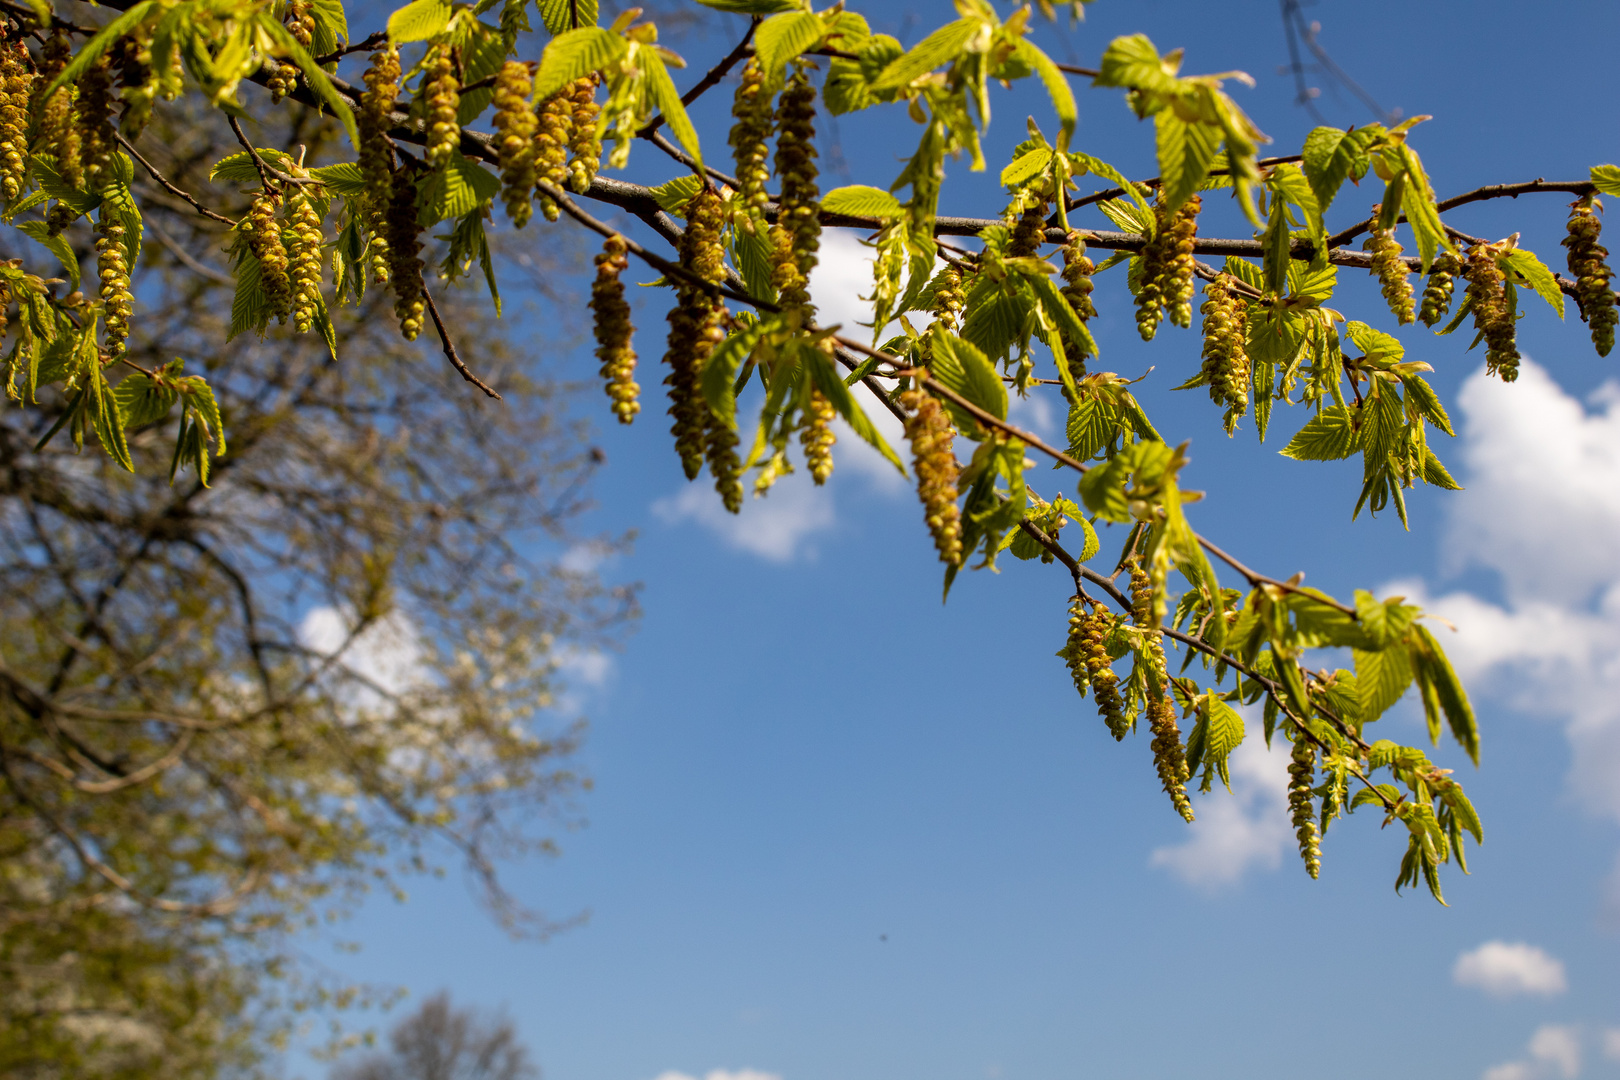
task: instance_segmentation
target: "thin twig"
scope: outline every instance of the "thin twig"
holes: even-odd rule
[[[374,50],[388,40],[387,31],[376,31],[360,41],[351,43],[330,53],[314,58],[316,64],[322,66],[333,63],[347,55],[358,52]]]
[[[115,138],[133,160],[142,166],[156,182],[172,194],[186,201],[205,217],[234,228],[237,222],[205,207],[193,196],[168,180],[161,172],[144,157],[124,135],[115,131]]]
[[[495,400],[503,400],[501,395],[471,372],[460,358],[440,314],[432,295],[424,286],[423,291],[425,302],[441,341],[443,352],[450,364],[467,381]]]

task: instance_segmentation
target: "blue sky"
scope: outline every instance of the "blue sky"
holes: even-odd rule
[[[1068,581],[1059,568],[1008,561],[1001,575],[964,574],[946,607],[915,495],[845,435],[828,490],[791,480],[728,522],[706,486],[682,481],[647,371],[647,409],[623,431],[593,394],[584,400],[608,456],[588,530],[639,532],[633,553],[602,567],[611,579],[643,581],[645,617],[623,652],[578,667],[570,697],[592,724],[581,763],[597,784],[558,859],[508,868],[515,892],[557,918],[588,911],[588,921],[542,944],[506,939],[456,880],[415,883],[409,904],[372,901],[344,931],[364,948],[330,961],[350,976],[508,1010],[551,1080],[762,1080],[1035,1080],[1059,1076],[1358,1077],[1393,1064],[1412,1075],[1513,1080],[1620,1077],[1620,429],[1620,388],[1579,325],[1536,305],[1520,326],[1528,370],[1514,387],[1483,380],[1465,339],[1405,328],[1408,357],[1429,360],[1460,437],[1437,449],[1468,491],[1415,493],[1409,534],[1391,514],[1350,523],[1359,466],[1295,464],[1275,454],[1304,416],[1282,412],[1265,447],[1246,428],[1230,441],[1202,393],[1169,394],[1197,365],[1197,337],[1171,328],[1143,347],[1117,270],[1099,287],[1097,333],[1108,369],[1147,377],[1140,397],[1168,439],[1192,438],[1195,526],[1261,569],[1343,594],[1358,586],[1423,596],[1462,627],[1445,641],[1469,680],[1485,735],[1481,769],[1443,747],[1486,819],[1486,845],[1445,882],[1450,908],[1390,889],[1404,842],[1367,811],[1329,833],[1320,882],[1301,870],[1281,809],[1281,762],[1254,739],[1238,756],[1233,794],[1195,797],[1200,823],[1185,827],[1157,789],[1144,736],[1116,745],[1052,654],[1063,642]],[[1584,177],[1587,166],[1620,159],[1611,112],[1620,8],[1604,3],[1322,3],[1308,10],[1335,58],[1388,107],[1436,115],[1412,136],[1442,197],[1493,181]],[[1234,94],[1285,154],[1314,123],[1296,105],[1275,3],[1097,0],[1081,28],[1036,33],[1056,58],[1089,64],[1113,35],[1146,31],[1162,49],[1185,45],[1187,73],[1245,68],[1259,84]],[[944,211],[993,215],[1001,206],[993,179],[1030,115],[1050,116],[1037,87],[997,93],[987,175],[949,165]],[[1153,174],[1152,139],[1114,92],[1081,88],[1078,146],[1140,176]],[[860,115],[836,128],[850,181],[886,186],[917,136],[904,117]],[[1523,231],[1525,244],[1561,267],[1563,198],[1464,207],[1447,220],[1478,236]],[[855,318],[864,272],[850,237],[829,237],[815,294],[828,320]],[[946,5],[854,4],[909,43],[952,15]],[[1397,329],[1365,277],[1344,272],[1335,307],[1393,333]],[[739,24],[724,15],[672,43],[701,71],[729,43]],[[723,147],[728,93],[694,114],[713,154]],[[1317,78],[1326,119],[1341,126],[1372,117]],[[644,364],[660,352],[661,310],[638,311]],[[558,374],[587,379],[595,366],[583,348],[557,359]],[[628,176],[653,181],[670,175],[639,145]],[[1349,222],[1375,196],[1347,191],[1329,221]],[[1058,411],[1025,405],[1019,420],[1054,434]],[[1228,209],[1214,208],[1204,230],[1243,235]],[[1420,725],[1405,712],[1382,721],[1410,741]],[[1048,497],[1069,481],[1040,471],[1032,482]]]

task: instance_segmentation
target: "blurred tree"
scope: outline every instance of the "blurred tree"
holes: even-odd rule
[[[567,765],[581,729],[549,719],[559,665],[611,641],[633,611],[634,595],[555,561],[578,538],[568,531],[600,454],[565,415],[571,389],[546,381],[541,356],[513,349],[504,323],[445,288],[440,304],[504,403],[465,393],[455,375],[394,334],[383,289],[336,321],[342,363],[314,336],[230,337],[231,280],[209,262],[229,225],[200,216],[171,192],[140,183],[148,240],[134,286],[150,316],[130,340],[130,356],[154,369],[179,354],[214,387],[230,443],[205,487],[190,470],[169,481],[174,418],[129,428],[134,476],[100,454],[76,454],[66,438],[34,449],[63,411],[65,395],[41,393],[42,408],[0,413],[0,1074],[9,1077],[198,1077],[254,1068],[304,1005],[350,1001],[354,989],[326,984],[292,958],[290,934],[339,915],[367,890],[459,854],[495,915],[515,931],[543,932],[553,925],[500,890],[496,862],[528,852],[548,852],[584,782]],[[197,191],[230,136],[217,117],[160,111],[150,149],[179,188]],[[572,250],[560,242],[510,268],[542,286]],[[318,144],[326,131],[299,109],[279,135],[287,147]],[[79,225],[63,234],[88,258],[91,234]],[[240,219],[248,199],[218,205],[221,218]]]
[[[472,1010],[452,1008],[446,991],[427,999],[415,1012],[401,1020],[391,1031],[388,1053],[373,1053],[334,1069],[331,1080],[538,1080],[540,1074],[508,1018],[483,1015]]]

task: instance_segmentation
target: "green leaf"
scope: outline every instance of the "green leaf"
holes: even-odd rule
[[[595,28],[599,21],[599,0],[536,0],[541,19],[548,32],[555,36],[574,29]]]
[[[1007,391],[993,366],[981,351],[971,343],[945,332],[938,332],[933,339],[934,358],[929,372],[944,386],[998,419],[1005,419],[1008,406]],[[976,429],[979,423],[963,412],[969,423],[963,431]]]
[[[663,59],[651,50],[640,50],[637,61],[642,67],[648,95],[665,117],[671,132],[679,143],[696,161],[698,173],[702,170],[702,158],[698,135],[690,120]]]
[[[1016,188],[1046,173],[1049,169],[1053,154],[1051,149],[1044,147],[1038,147],[1023,154],[1007,166],[1000,175],[1000,183],[1011,189]]]
[[[1261,269],[1248,260],[1235,256],[1226,256],[1223,267],[1224,272],[1255,289],[1260,291],[1264,291],[1264,279]]]
[[[822,199],[821,208],[824,213],[846,214],[850,216],[888,221],[898,219],[904,215],[904,207],[891,193],[866,185],[851,185],[830,190]]]
[[[982,299],[970,294],[967,304],[968,313],[962,328],[962,339],[971,343],[988,356],[999,358],[1006,356],[1010,348],[1022,336],[1030,301],[1021,291],[1013,292],[996,289],[986,293]]]
[[[1084,518],[1076,518],[1075,523],[1082,529],[1084,538],[1080,552],[1074,556],[1077,562],[1083,563],[1096,556],[1100,548],[1100,540],[1096,531],[1092,524]]]
[[[1555,309],[1561,319],[1564,315],[1564,297],[1551,270],[1531,251],[1517,247],[1499,260],[1520,276],[1532,289]]]
[[[1402,190],[1401,205],[1418,243],[1422,272],[1427,273],[1434,257],[1441,248],[1454,249],[1454,245],[1445,231],[1441,221],[1434,192],[1418,155],[1407,143],[1403,142],[1395,149],[1404,168],[1406,181]]]
[[[125,377],[112,391],[126,426],[140,428],[159,422],[167,417],[179,395],[172,387],[156,384],[146,375],[137,373]]]
[[[1028,273],[1025,277],[1043,311],[1060,332],[1085,351],[1085,355],[1094,358],[1099,356],[1099,350],[1086,325],[1074,312],[1068,300],[1050,277],[1043,273]]]
[[[756,61],[769,85],[780,84],[787,62],[815,45],[826,33],[826,26],[821,17],[810,11],[794,11],[773,16],[760,24],[754,35]]]
[[[1146,216],[1146,220],[1151,222],[1153,214],[1140,189],[1125,177],[1123,173],[1107,162],[1087,154],[1072,151],[1069,158],[1078,165],[1084,165],[1086,171],[1110,180],[1131,197],[1140,212]],[[1143,232],[1143,228],[1133,228],[1129,231]]]
[[[914,80],[931,72],[940,65],[957,59],[964,47],[983,25],[979,18],[963,18],[947,24],[926,37],[923,41],[887,66],[871,84],[873,91],[899,90]]]
[[[271,311],[271,306],[262,284],[262,267],[260,261],[249,252],[244,252],[238,262],[235,272],[236,283],[227,342],[242,333],[250,330],[260,334],[264,333]]]
[[[745,357],[751,354],[763,336],[781,329],[780,318],[771,318],[761,321],[755,321],[724,339],[713,351],[704,366],[701,383],[704,395],[716,419],[736,431],[736,392],[734,386],[737,371]]]
[[[1369,137],[1365,131],[1346,132],[1330,127],[1318,127],[1308,135],[1303,148],[1303,169],[1322,212],[1329,208],[1346,179],[1359,178],[1365,174],[1371,163],[1365,146]]]
[[[1372,361],[1385,360],[1400,361],[1404,356],[1404,347],[1398,339],[1386,333],[1377,330],[1362,322],[1351,320],[1346,324],[1345,335],[1365,354],[1365,358]]]
[[[1429,384],[1416,373],[1400,375],[1405,390],[1408,406],[1415,406],[1422,417],[1450,436],[1455,436],[1449,417],[1437,394]]]
[[[1187,746],[1187,763],[1190,772],[1196,774],[1202,765],[1204,769],[1200,790],[1210,791],[1212,774],[1217,775],[1230,791],[1229,756],[1242,742],[1245,736],[1245,726],[1242,716],[1212,690],[1196,700],[1198,719]]]
[[[206,423],[217,446],[216,454],[221,457],[228,452],[221,413],[211,386],[200,377],[193,376],[186,379],[182,392],[188,406],[194,413]]]
[[[607,30],[594,27],[584,27],[559,33],[545,48],[535,82],[534,99],[539,102],[552,95],[574,80],[604,68],[624,54],[627,44],[624,38]]]
[[[336,49],[340,43],[348,43],[349,31],[346,13],[341,0],[313,0],[312,11],[317,26],[311,46],[317,55],[323,55]]]
[[[1083,397],[1070,406],[1066,424],[1066,432],[1069,442],[1069,455],[1085,462],[1100,453],[1118,433],[1120,422],[1119,411],[1110,403],[1094,397]]]
[[[1164,109],[1155,116],[1157,155],[1163,182],[1161,197],[1167,214],[1180,206],[1194,193],[1207,175],[1218,150],[1221,134],[1219,127],[1197,121],[1189,122],[1178,116],[1174,109]]]
[[[1091,467],[1081,478],[1076,488],[1087,509],[1103,520],[1124,524],[1132,521],[1128,502],[1124,493],[1124,484],[1134,464],[1134,456],[1128,447],[1108,460],[1104,465]]]
[[[1143,34],[1115,38],[1105,50],[1101,60],[1100,72],[1092,85],[1146,90],[1161,93],[1174,93],[1180,89],[1180,81],[1166,66],[1152,42]]]
[[[343,162],[309,170],[312,176],[318,179],[335,194],[347,199],[363,198],[367,190],[364,178],[357,162]]]
[[[465,216],[494,198],[500,192],[500,181],[497,176],[465,157],[458,151],[454,151],[445,168],[430,173],[423,192],[421,212],[424,226]]]
[[[857,435],[878,451],[905,476],[905,468],[901,460],[856,401],[850,389],[840,376],[832,359],[819,350],[806,350],[809,354],[810,373],[816,386],[845,420]]]
[[[440,34],[448,25],[452,12],[452,6],[449,0],[412,0],[414,1],[391,13],[386,24],[388,36],[394,43],[402,43],[427,40]]]
[[[250,152],[243,150],[224,156],[210,170],[209,180],[227,183],[260,183],[260,175]],[[280,171],[286,171],[296,162],[285,152],[269,148],[261,148],[258,152],[265,163]]]
[[[50,235],[48,224],[44,221],[26,221],[15,226],[18,230],[34,239],[57,257],[69,279],[72,290],[78,290],[81,284],[79,260],[63,235]]]
[[[1060,129],[1056,141],[1056,148],[1060,151],[1066,150],[1069,140],[1078,121],[1078,111],[1073,92],[1065,75],[1046,54],[1026,38],[1019,37],[1014,40],[1014,57],[1022,61],[1035,71],[1047,91],[1060,125]]]
[[[122,418],[112,389],[107,380],[104,370],[98,365],[87,375],[90,416],[95,432],[105,451],[115,462],[131,473],[135,471]]]
[[[1479,735],[1477,721],[1466,693],[1439,643],[1425,626],[1414,623],[1410,640],[1411,660],[1420,680],[1431,689],[1444,713],[1453,736],[1477,766],[1479,760]]]
[[[81,77],[100,56],[120,37],[143,22],[156,5],[154,0],[141,0],[108,23],[93,36],[72,58],[67,65],[51,82],[38,97],[39,102],[47,100],[57,89],[78,83]]]
[[[760,234],[750,232],[745,229],[738,229],[733,234],[731,246],[735,265],[742,276],[750,295],[773,302],[777,299],[777,291],[771,281],[770,247],[761,230]]]
[[[1348,457],[1360,449],[1360,440],[1351,411],[1348,407],[1334,405],[1324,408],[1303,427],[1280,453],[1295,460],[1336,460]]]
[[[661,209],[684,219],[686,207],[692,198],[702,187],[702,182],[697,176],[690,174],[681,174],[650,190]]]
[[[1590,171],[1590,179],[1600,192],[1613,196],[1620,196],[1620,166],[1606,164],[1592,167]]]

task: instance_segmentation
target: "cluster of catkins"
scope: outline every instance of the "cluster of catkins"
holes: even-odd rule
[[[935,285],[930,309],[937,322],[944,329],[954,333],[957,329],[966,298],[960,273],[956,267],[947,265],[941,272]]]
[[[567,84],[532,107],[529,100],[535,88],[529,65],[508,60],[497,75],[495,90],[495,141],[503,189],[502,199],[515,226],[522,228],[532,216],[531,199],[537,197],[546,220],[555,221],[561,215],[558,203],[537,185],[543,182],[561,190],[587,191],[598,169],[600,152],[597,137],[596,76],[584,76]]]
[[[1250,361],[1246,351],[1247,300],[1234,291],[1232,279],[1223,274],[1204,286],[1206,299],[1201,308],[1203,323],[1202,378],[1207,382],[1212,401],[1227,408],[1226,427],[1229,434],[1234,430],[1237,420],[1247,411],[1250,383]]]
[[[1091,296],[1094,286],[1095,265],[1086,253],[1086,246],[1082,234],[1072,229],[1062,250],[1064,262],[1062,277],[1065,283],[1061,290],[1077,317],[1084,323],[1096,317],[1096,310]],[[1088,357],[1088,351],[1083,341],[1070,341],[1066,335],[1063,340],[1065,355],[1072,374],[1078,378],[1086,373],[1085,361]]]
[[[1477,243],[1467,250],[1462,272],[1468,283],[1466,293],[1470,303],[1476,329],[1482,334],[1486,344],[1487,371],[1500,376],[1504,382],[1516,381],[1520,359],[1516,344],[1516,327],[1515,316],[1506,293],[1505,278],[1497,259],[1508,250],[1509,241],[1499,241],[1494,243]]]
[[[606,392],[612,403],[612,410],[622,424],[630,424],[640,410],[638,385],[633,379],[637,358],[632,346],[633,327],[621,275],[628,265],[626,240],[616,234],[608,237],[595,261],[597,272],[590,300],[597,346],[596,354],[601,363],[600,375],[604,379]]]
[[[1402,247],[1395,238],[1394,230],[1374,228],[1363,246],[1372,255],[1370,272],[1379,279],[1383,297],[1400,325],[1405,325],[1414,322],[1414,305],[1413,290],[1408,278],[1408,268],[1402,256]],[[1374,220],[1378,217],[1381,207],[1376,204],[1373,209]]]
[[[395,296],[395,313],[405,340],[414,340],[424,327],[426,297],[416,199],[416,185],[407,167],[395,165],[388,131],[393,123],[393,109],[400,93],[401,67],[397,50],[391,46],[374,52],[364,78],[365,87],[357,120],[360,138],[359,164],[367,191],[364,210],[370,229],[369,253],[373,282],[390,284]],[[447,50],[430,52],[423,89],[431,95],[439,91],[438,78],[448,66],[448,79],[455,80],[454,68]],[[429,155],[445,145],[445,130],[431,130]],[[459,140],[459,130],[448,132],[448,145],[452,150]],[[444,123],[442,115],[429,109],[435,125]],[[459,101],[459,90],[453,85],[448,92]],[[441,158],[447,160],[448,152],[441,149]],[[450,123],[456,116],[451,108]]]
[[[1568,250],[1567,261],[1571,275],[1576,279],[1577,300],[1582,317],[1588,323],[1593,342],[1600,356],[1607,356],[1613,347],[1617,317],[1615,295],[1609,284],[1614,272],[1606,263],[1607,249],[1600,244],[1601,222],[1593,208],[1600,205],[1589,195],[1573,204],[1567,227],[1568,236],[1562,242]]]
[[[1190,775],[1180,734],[1158,619],[1154,615],[1153,589],[1148,575],[1134,556],[1126,562],[1129,570],[1133,621],[1141,628],[1150,632],[1143,656],[1148,664],[1145,711],[1153,737],[1151,746],[1161,783],[1177,812],[1187,821],[1193,821],[1193,812],[1184,786]]]
[[[713,415],[702,392],[702,371],[714,347],[724,340],[729,317],[723,304],[704,283],[717,286],[725,277],[722,237],[723,209],[721,198],[711,187],[704,186],[686,203],[687,226],[679,244],[680,264],[689,276],[675,277],[677,303],[667,316],[670,324],[665,360],[670,370],[665,379],[671,403],[672,429],[677,451],[688,479],[695,479],[706,461],[726,509],[738,513],[742,501],[741,466],[736,452],[737,436],[730,426]]]
[[[925,507],[925,519],[941,561],[949,565],[960,565],[963,555],[962,530],[957,500],[959,468],[954,449],[954,433],[950,420],[938,398],[918,385],[914,385],[899,394],[899,402],[905,415],[905,434],[911,448],[919,498]]]
[[[1195,194],[1172,213],[1166,214],[1162,202],[1155,205],[1156,228],[1153,237],[1144,245],[1140,257],[1140,276],[1137,297],[1137,324],[1143,341],[1152,340],[1167,310],[1172,324],[1185,328],[1191,326],[1191,303],[1195,265],[1193,250],[1197,227],[1197,216],[1201,208],[1201,197]]]
[[[1316,751],[1302,732],[1294,741],[1288,772],[1287,800],[1300,854],[1310,877],[1318,878],[1320,869],[1320,834],[1313,810],[1313,786]]]
[[[1455,277],[1462,269],[1456,258],[1449,252],[1441,252],[1431,264],[1422,299],[1418,317],[1426,326],[1433,327],[1446,317],[1451,305],[1455,286]]]
[[[249,249],[260,265],[261,284],[272,317],[283,323],[291,314],[296,329],[304,333],[312,327],[319,306],[322,269],[321,250],[323,235],[321,219],[306,195],[300,190],[285,201],[286,221],[282,220],[283,196],[273,190],[260,193],[255,199],[243,224]]]
[[[0,192],[7,203],[15,201],[21,193],[27,168],[29,110],[34,78],[26,49],[21,41],[0,43]]]
[[[1123,701],[1118,686],[1118,676],[1113,670],[1107,643],[1114,628],[1114,619],[1100,605],[1092,604],[1089,611],[1078,598],[1069,610],[1069,634],[1063,655],[1077,689],[1083,697],[1089,687],[1092,693],[1100,715],[1116,741],[1123,740],[1129,729],[1124,713]]]

